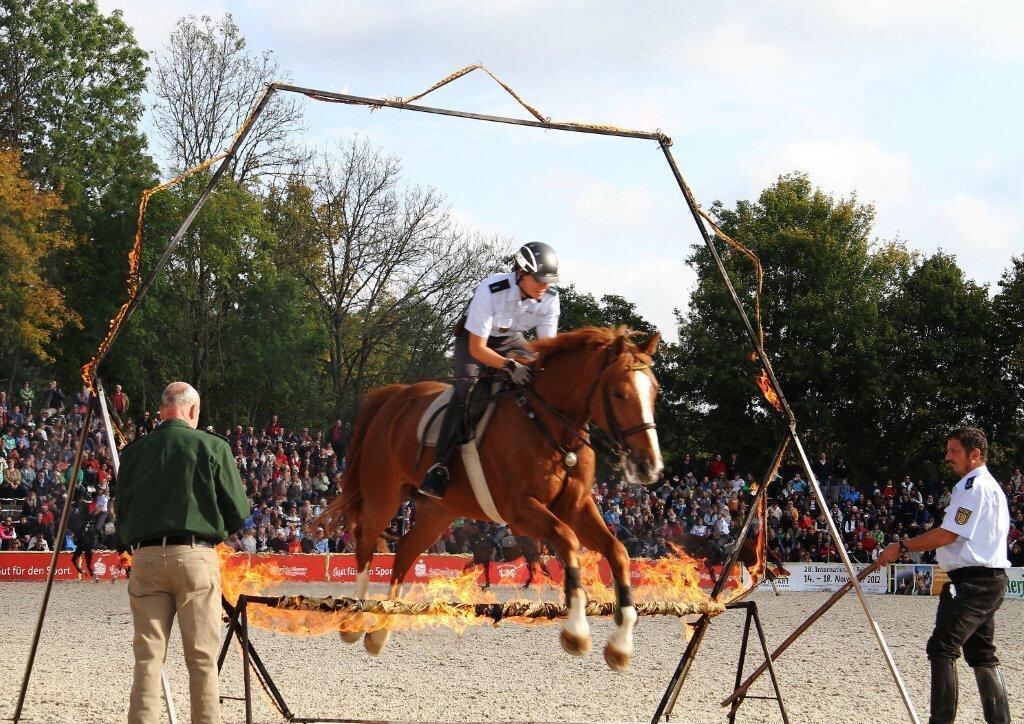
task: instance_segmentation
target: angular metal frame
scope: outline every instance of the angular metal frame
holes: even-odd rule
[[[858,580],[857,575],[798,435],[796,418],[788,404],[765,351],[735,290],[728,272],[698,209],[698,204],[683,177],[670,150],[672,140],[660,131],[645,132],[582,124],[526,120],[425,106],[381,98],[370,98],[272,82],[266,88],[243,127],[238,132],[222,160],[152,271],[130,300],[121,322],[125,322],[139,305],[152,283],[157,279],[232,160],[257,119],[275,92],[299,93],[318,100],[376,108],[384,107],[488,122],[596,135],[624,137],[656,141],[660,147],[742,322],[760,364],[767,374],[770,385],[781,402],[788,427],[787,435],[794,446],[819,506],[826,517],[827,526],[904,704],[911,722],[918,724],[919,720],[912,701],[880,628],[875,620]],[[45,617],[57,564],[57,551],[52,556],[47,583],[13,720],[19,722],[36,654],[40,631]],[[85,441],[85,432],[80,437],[72,470],[77,474]],[[96,359],[95,370],[104,359],[120,330],[118,325],[102,353]],[[65,505],[58,530],[59,538],[65,533],[69,506]],[[96,402],[92,398],[86,417],[86,431]],[[73,477],[68,489],[68,501],[73,496],[75,481]]]

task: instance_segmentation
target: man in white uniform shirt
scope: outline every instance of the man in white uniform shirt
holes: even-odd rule
[[[419,490],[421,494],[436,499],[443,497],[449,481],[448,465],[462,434],[463,405],[468,391],[479,374],[480,365],[503,370],[516,385],[529,384],[533,370],[511,355],[516,352],[523,356],[530,355],[523,334],[535,328],[539,339],[556,335],[560,308],[557,291],[549,285],[558,282],[558,260],[553,248],[541,242],[531,242],[520,247],[515,259],[513,271],[489,276],[478,285],[466,313],[455,327],[454,366],[454,396],[444,415],[436,449],[436,462],[427,472]]]
[[[956,715],[958,689],[955,662],[962,650],[967,664],[973,668],[980,693],[985,720],[989,724],[1010,722],[1009,705],[994,642],[994,615],[1001,605],[1007,586],[1009,513],[1005,495],[986,467],[988,444],[984,431],[970,427],[958,427],[948,434],[946,461],[961,478],[954,488],[942,524],[919,536],[891,544],[878,556],[883,565],[895,562],[903,552],[935,550],[937,562],[950,578],[940,595],[935,628],[926,648],[931,666],[931,724],[953,722]]]

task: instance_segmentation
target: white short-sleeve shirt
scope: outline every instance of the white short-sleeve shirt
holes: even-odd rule
[[[1004,492],[984,465],[969,472],[954,487],[941,527],[959,536],[954,542],[936,549],[936,561],[945,572],[969,566],[979,566],[993,568],[1008,568],[1007,543],[1009,528],[1009,511]]]
[[[554,337],[557,332],[560,305],[557,291],[553,287],[547,290],[540,301],[529,298],[524,299],[516,282],[516,274],[512,272],[492,275],[483,280],[476,289],[467,311],[465,329],[475,335],[485,338],[492,336],[501,337],[536,329],[538,338]]]

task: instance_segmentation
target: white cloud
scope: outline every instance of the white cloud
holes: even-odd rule
[[[980,255],[992,256],[1003,263],[1011,254],[1020,252],[1024,238],[1024,217],[1019,207],[996,204],[984,198],[963,194],[959,194],[945,204],[944,213],[958,248],[968,251],[971,258]]]
[[[635,303],[638,313],[657,327],[667,341],[676,342],[678,332],[673,310],[679,308],[685,312],[690,295],[696,286],[696,272],[683,262],[681,255],[675,258],[656,254],[650,254],[636,259],[627,256],[614,258],[598,255],[588,258],[575,258],[571,267],[566,266],[563,276],[563,284],[574,283],[578,289],[598,297],[607,294],[615,294]]]
[[[770,150],[755,157],[741,161],[752,190],[758,191],[773,183],[779,174],[796,170],[808,173],[814,183],[828,192],[844,196],[855,190],[861,201],[874,203],[880,207],[898,205],[908,198],[914,184],[914,174],[910,157],[903,152],[890,153],[868,140],[855,138],[795,141]]]
[[[707,34],[699,37],[696,43],[678,42],[674,44],[676,59],[704,71],[736,78],[769,74],[786,65],[786,53],[782,46],[767,39],[767,35],[762,32],[753,33],[746,22],[727,18],[711,28]]]

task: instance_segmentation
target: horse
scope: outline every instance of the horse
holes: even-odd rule
[[[613,460],[632,484],[652,485],[664,469],[653,413],[659,386],[650,366],[661,337],[656,333],[638,343],[628,329],[588,327],[531,342],[533,381],[515,396],[500,398],[482,439],[477,441],[481,464],[496,511],[514,533],[546,541],[565,564],[564,593],[568,613],[558,638],[568,653],[581,656],[593,648],[585,608],[587,598],[580,582],[580,544],[607,558],[616,584],[615,629],[604,648],[604,657],[611,669],[626,669],[633,652],[633,630],[637,617],[632,598],[628,553],[604,522],[591,493],[597,460],[589,423],[594,422],[607,437]],[[392,384],[371,390],[361,403],[348,450],[341,494],[324,511],[325,520],[345,519],[351,527],[356,541],[357,597],[364,598],[368,589],[370,564],[375,541],[403,499],[413,495],[431,461],[420,455],[416,428],[427,407],[448,386],[435,380],[410,384]],[[416,559],[457,517],[488,519],[473,492],[462,460],[454,460],[448,490],[440,501],[417,496],[415,522],[398,542],[389,591],[390,598],[401,598],[407,571]],[[372,655],[380,654],[391,632],[386,626],[364,633],[364,648]],[[356,642],[362,632],[340,632],[344,641]],[[516,400],[522,395],[533,415],[532,419]]]
[[[550,581],[554,579],[542,556],[542,546],[534,539],[510,534],[498,546],[489,534],[480,536],[473,547],[473,556],[463,569],[463,574],[478,566],[482,566],[485,580],[483,590],[491,586],[490,571],[490,563],[499,559],[504,562],[514,562],[522,558],[526,567],[527,578],[523,586],[524,590],[529,589],[537,572],[543,573]],[[513,539],[510,545],[506,545],[509,536]]]

